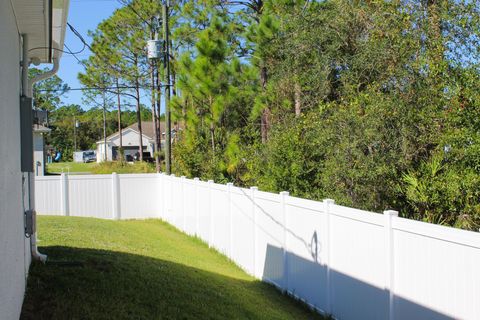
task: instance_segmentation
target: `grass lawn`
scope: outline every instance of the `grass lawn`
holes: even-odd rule
[[[86,173],[91,172],[92,168],[97,164],[95,162],[87,163],[64,162],[63,162],[60,162],[56,163],[48,163],[47,166],[47,172],[50,173],[63,173],[61,172],[69,173],[67,172],[75,173],[79,172]]]
[[[283,295],[271,286],[253,279],[226,258],[219,254],[197,239],[185,235],[169,225],[158,220],[134,221],[114,221],[85,218],[61,217],[38,217],[41,251],[49,256],[48,264],[33,263],[30,270],[27,291],[23,307],[21,319],[323,319],[318,314],[314,314],[302,304]]]
[[[63,162],[47,164],[47,172],[50,174],[58,174],[63,172],[68,173],[79,173],[102,174],[108,174],[115,172],[120,174],[129,173],[151,173],[155,172],[155,168],[154,164],[143,162],[125,163],[127,162],[106,162],[98,163],[94,162],[88,163]]]

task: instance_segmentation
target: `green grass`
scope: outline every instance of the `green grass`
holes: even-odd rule
[[[89,163],[63,162],[47,164],[47,172],[50,174],[58,174],[63,172],[68,173],[79,173],[102,174],[108,174],[115,172],[120,174],[127,173],[155,173],[155,165],[150,163],[142,162],[134,162],[133,164],[124,162],[115,162]]]
[[[137,162],[131,163],[114,161],[112,162],[103,162],[96,165],[92,168],[92,172],[96,174],[109,174],[115,172],[120,174],[125,173],[155,173],[155,165],[151,163],[143,162]]]
[[[112,221],[87,218],[57,217],[38,217],[41,252],[48,254],[49,259],[46,265],[34,262],[31,267],[21,319],[323,319],[317,314],[313,313],[302,304],[282,294],[271,286],[255,280],[227,259],[197,239],[189,237],[159,220],[133,221]]]
[[[51,163],[47,164],[47,173],[54,174],[63,173],[61,172],[69,173],[67,172],[77,173],[81,172],[83,173],[87,173],[92,171],[92,168],[96,166],[96,162],[88,163],[65,162],[59,162],[57,163]]]

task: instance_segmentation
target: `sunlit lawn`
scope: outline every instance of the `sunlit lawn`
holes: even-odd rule
[[[85,218],[59,217],[39,217],[39,237],[41,241],[41,251],[48,254],[49,259],[46,265],[34,263],[30,271],[27,291],[21,319],[322,319],[319,315],[313,313],[302,304],[282,294],[271,286],[253,279],[226,258],[219,254],[197,239],[187,236],[170,226],[158,220],[134,221],[114,221]]]
[[[45,166],[47,167],[47,172],[51,174],[56,174],[64,172],[67,173],[71,172],[72,173],[86,173],[91,172],[92,168],[97,164],[95,162],[87,163],[65,162],[60,162],[56,163],[49,163]]]

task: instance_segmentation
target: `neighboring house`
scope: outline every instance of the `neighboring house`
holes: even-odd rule
[[[140,134],[138,130],[138,124],[135,123],[123,129],[122,130],[122,144],[125,156],[130,155],[132,156],[139,151],[139,146]],[[154,127],[152,121],[144,121],[142,124],[142,143],[144,152],[149,152],[152,157],[154,154],[154,148],[155,140]],[[120,133],[117,132],[107,137],[107,161],[117,160],[119,155],[120,139]],[[105,147],[104,140],[97,141],[97,162],[105,161]],[[162,133],[161,144],[163,150],[165,142],[165,123],[161,121],[160,128],[160,132]]]
[[[31,84],[52,75],[57,71],[63,45],[69,0],[0,0],[0,180],[0,320],[18,320],[20,315],[31,257],[39,260],[34,233],[27,239],[24,221],[32,222],[31,215],[25,215],[25,211],[33,209],[34,183],[32,109],[31,96]],[[28,80],[28,66],[31,62],[38,63],[54,63],[54,70]]]
[[[45,148],[44,139],[44,135],[50,133],[51,129],[48,128],[41,125],[33,125],[33,135],[34,157],[34,171],[36,176],[41,176],[45,175],[46,170],[45,165],[46,161]]]

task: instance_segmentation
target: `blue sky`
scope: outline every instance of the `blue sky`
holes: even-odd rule
[[[70,0],[70,7],[69,12],[68,21],[90,44],[91,40],[87,34],[89,30],[94,30],[101,21],[109,17],[113,11],[121,6],[117,0]],[[82,87],[77,78],[77,74],[84,70],[82,65],[70,54],[63,54],[60,63],[60,67],[58,76],[72,88],[77,88]],[[85,109],[91,107],[82,104],[82,91],[69,91],[62,99],[63,103],[68,104],[74,103],[80,105]],[[71,31],[67,26],[65,44],[74,52],[81,50],[83,46],[81,42]],[[86,47],[83,52],[76,56],[82,60],[88,58],[90,51]]]

